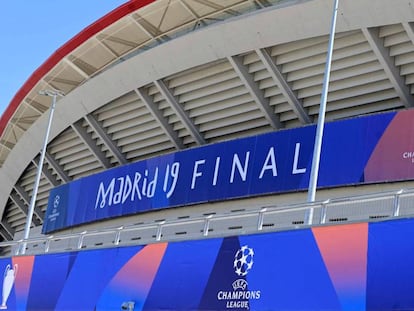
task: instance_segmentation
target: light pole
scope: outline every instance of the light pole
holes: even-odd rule
[[[331,67],[333,50],[337,17],[338,5],[339,0],[334,0],[334,4],[331,23],[330,34],[328,46],[327,58],[325,66],[324,78],[319,112],[313,154],[311,171],[308,192],[307,202],[311,203],[315,201],[316,192],[319,170],[319,166],[325,119],[326,107],[329,84]],[[313,217],[313,208],[309,208],[306,218],[306,224],[311,225]]]
[[[50,132],[57,97],[63,97],[64,93],[60,91],[54,90],[44,90],[39,92],[39,95],[49,96],[52,97],[52,103],[50,109],[49,117],[46,131],[39,161],[34,185],[33,189],[33,193],[31,198],[27,216],[26,220],[23,240],[23,244],[21,245],[20,254],[25,254],[26,250],[27,241],[29,237],[31,224],[33,216],[39,186],[44,160]]]

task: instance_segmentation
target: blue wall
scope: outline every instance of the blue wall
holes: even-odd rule
[[[5,272],[0,284],[3,288],[10,284],[10,294],[2,300],[9,310],[119,310],[122,302],[135,301],[135,310],[348,310],[414,310],[414,240],[414,219],[404,219],[377,223],[364,223],[322,227],[292,231],[190,241],[64,253],[6,258],[0,260],[0,270]]]

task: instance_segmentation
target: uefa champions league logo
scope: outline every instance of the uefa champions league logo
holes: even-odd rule
[[[225,307],[227,310],[236,309],[243,309],[250,310],[250,301],[260,299],[261,295],[261,290],[252,290],[248,288],[248,283],[245,278],[252,268],[254,263],[254,250],[247,245],[244,245],[235,252],[233,263],[233,269],[238,278],[231,283],[233,290],[221,290],[217,292],[217,300],[225,302]]]
[[[246,245],[244,245],[236,252],[234,261],[233,266],[235,269],[235,273],[239,276],[246,276],[249,271],[252,267],[254,262],[253,259],[254,254],[254,250]]]
[[[59,215],[60,214],[58,210],[59,206],[61,202],[61,198],[60,195],[57,194],[53,199],[52,203],[53,205],[53,207],[50,213],[47,217],[49,221],[55,221]]]
[[[57,194],[54,198],[53,202],[53,206],[55,209],[59,206],[60,200],[60,196],[58,195]]]

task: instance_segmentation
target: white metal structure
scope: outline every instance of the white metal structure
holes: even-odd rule
[[[300,126],[317,122],[333,4],[331,0],[132,0],[105,16],[61,48],[39,68],[17,94],[0,120],[0,179],[2,183],[0,191],[0,233],[4,241],[13,240],[24,228],[48,115],[50,99],[38,95],[38,91],[51,88],[64,92],[66,96],[57,103],[32,223],[33,227],[41,227],[50,189],[58,185],[120,165],[179,150],[235,138]],[[326,121],[385,111],[405,109],[413,106],[414,60],[414,11],[410,0],[360,0],[340,2],[326,114]],[[213,212],[224,213],[236,210],[254,210],[264,206],[306,201],[303,192],[182,208],[110,221],[107,226],[138,223],[144,218],[152,221],[200,216]],[[412,182],[326,190],[318,193],[319,199],[412,187]],[[74,228],[78,232],[86,228]]]
[[[155,222],[151,221],[113,227],[106,227],[67,234],[59,234],[0,243],[0,247],[3,253],[9,253],[9,249],[13,255],[25,254],[33,254],[79,250],[153,243],[164,241],[178,241],[239,235],[301,229],[306,227],[361,222],[369,222],[389,220],[414,216],[414,189],[402,189],[398,191],[335,199],[316,202],[276,206],[269,206],[250,211],[235,211],[227,213],[205,215],[201,217],[192,217],[174,220],[170,219],[159,220]],[[313,218],[306,223],[310,208],[313,212]]]

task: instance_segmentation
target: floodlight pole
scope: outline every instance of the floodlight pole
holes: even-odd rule
[[[334,0],[334,4],[332,16],[330,34],[328,46],[327,58],[325,66],[324,78],[319,112],[315,140],[310,178],[308,192],[307,202],[311,203],[315,201],[320,159],[322,142],[324,128],[326,108],[330,76],[331,67],[333,50],[337,17],[338,5],[339,0]],[[306,218],[306,222],[309,226],[312,224],[313,214],[313,208],[309,208]]]
[[[49,96],[52,97],[52,103],[50,109],[49,117],[46,131],[39,161],[34,185],[33,189],[33,193],[31,198],[27,216],[25,226],[23,241],[19,253],[23,255],[25,254],[26,250],[27,241],[29,237],[32,220],[40,181],[46,151],[50,132],[52,121],[56,103],[56,98],[65,96],[62,92],[54,90],[45,90],[39,92],[39,95]]]

